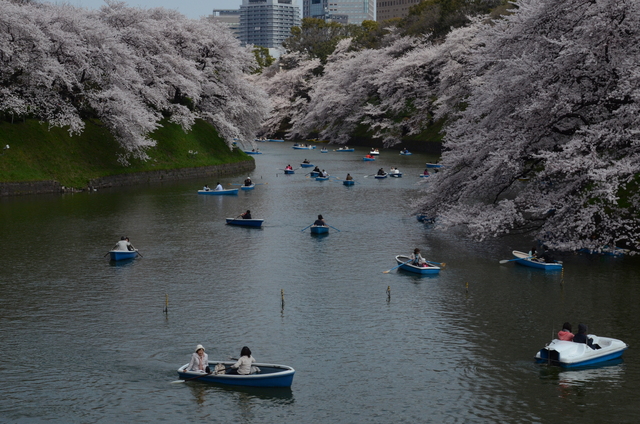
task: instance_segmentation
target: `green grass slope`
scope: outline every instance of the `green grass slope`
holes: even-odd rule
[[[148,150],[149,161],[131,160],[128,166],[121,165],[117,160],[118,154],[124,152],[110,133],[96,121],[86,121],[86,127],[82,134],[70,137],[66,129],[60,128],[49,129],[47,124],[32,120],[27,120],[14,123],[0,121],[0,146],[10,145],[10,149],[2,150],[0,158],[0,182],[17,182],[54,180],[65,186],[72,187],[85,187],[90,179],[112,175],[145,171],[177,169],[233,163],[253,159],[238,149],[231,151],[217,133],[215,128],[203,121],[197,121],[189,133],[185,133],[178,125],[166,123],[150,136],[158,142],[156,146]]]

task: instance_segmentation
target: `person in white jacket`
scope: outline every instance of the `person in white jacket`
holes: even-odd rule
[[[256,367],[252,367],[252,364],[257,361],[251,356],[251,352],[248,347],[244,346],[241,351],[241,355],[237,362],[229,367],[232,369],[237,371],[231,371],[231,373],[236,373],[242,375],[248,375],[252,373],[259,372],[259,369]]]
[[[200,344],[198,344],[186,369],[188,371],[193,371],[198,372],[209,373],[208,366],[208,356],[205,352],[205,348]]]

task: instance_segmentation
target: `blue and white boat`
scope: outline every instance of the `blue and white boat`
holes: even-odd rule
[[[312,234],[328,234],[329,230],[329,227],[325,225],[312,225],[310,228],[311,235]]]
[[[303,168],[315,167],[314,166],[314,165],[310,163],[302,163],[299,165]]]
[[[414,273],[423,275],[434,274],[438,274],[441,268],[426,262],[426,266],[418,266],[408,263],[404,263],[411,260],[410,256],[403,255],[399,255],[395,258],[398,264],[403,264],[398,267],[402,270]]]
[[[375,161],[375,157],[369,157],[365,156],[364,158],[363,156],[363,161]]]
[[[377,179],[382,179],[387,178],[388,174],[389,173],[386,173],[382,174],[378,174],[374,176]]]
[[[232,218],[226,218],[226,223],[230,225],[244,226],[253,227],[261,227],[264,221],[264,219],[254,219]]]
[[[319,151],[322,153],[328,153],[328,149],[324,148],[323,148]]]
[[[110,260],[115,261],[130,259],[134,259],[138,256],[138,252],[136,248],[135,250],[131,251],[125,250],[113,250],[109,251],[110,259]]]
[[[309,150],[316,149],[316,146],[309,146],[299,145],[295,145],[291,147],[294,149],[298,149]]]
[[[290,175],[295,173],[293,169],[285,169],[284,172],[284,174],[286,174]]]
[[[180,379],[239,386],[264,387],[291,387],[295,371],[292,367],[284,365],[261,363],[253,363],[252,365],[259,368],[259,372],[247,375],[229,374],[219,374],[213,373],[209,374],[193,371],[187,371],[188,363],[177,370]],[[225,361],[217,362],[228,367],[236,362]]]
[[[248,185],[243,185],[239,188],[244,191],[250,190],[253,190],[255,188],[255,184],[253,182],[252,184],[247,186]]]
[[[320,173],[317,171],[311,171],[309,174],[309,176],[313,178],[318,177]]]
[[[399,178],[402,177],[403,174],[399,171],[395,170],[396,171],[390,171],[388,175],[391,177]]]
[[[412,153],[405,149],[406,150],[401,151],[400,154],[401,155],[412,155]]]
[[[344,180],[343,183],[343,185],[348,186],[353,186],[355,183],[355,181],[351,180]]]
[[[442,166],[441,164],[431,163],[426,163],[426,168],[437,169],[442,168]]]
[[[519,260],[515,260],[516,263],[522,265],[535,268],[549,270],[562,270],[562,264],[558,262],[553,262],[549,263],[545,262],[543,258],[535,258],[527,253],[513,250],[512,254]]]
[[[342,147],[335,150],[337,152],[354,152],[355,150],[354,148]]]
[[[426,178],[430,177],[430,174],[419,174],[419,177],[422,178]]]
[[[267,139],[268,142],[284,142],[284,140],[282,139]]]
[[[244,153],[251,155],[255,155],[262,154],[262,152],[258,151],[252,151],[244,150]]]
[[[320,176],[315,177],[316,181],[325,181],[329,180],[330,177],[328,176],[324,177]]]
[[[240,189],[230,189],[218,190],[212,189],[210,190],[198,190],[198,194],[205,195],[237,195],[239,190]]]
[[[592,335],[586,336],[592,339],[592,346],[596,347],[595,349],[584,343],[576,343],[572,341],[563,341],[555,339],[535,354],[535,361],[539,363],[548,363],[567,368],[596,365],[619,358],[628,347],[628,345],[620,340]]]

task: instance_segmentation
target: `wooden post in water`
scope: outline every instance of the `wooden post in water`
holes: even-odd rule
[[[163,311],[166,314],[168,314],[168,294],[165,294],[165,307]]]
[[[391,296],[391,292],[390,287],[389,285],[386,291],[387,295],[387,300],[389,303]]]
[[[284,289],[281,289],[281,304],[282,310],[284,310],[285,302],[284,293]]]

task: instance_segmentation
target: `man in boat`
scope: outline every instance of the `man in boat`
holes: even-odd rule
[[[310,163],[308,159],[305,158],[302,163],[309,164]]]
[[[326,224],[324,220],[322,215],[320,214],[319,213],[318,218],[314,223],[313,225],[318,226],[326,226]]]
[[[320,173],[321,171],[318,166],[315,166],[314,170],[312,171],[315,172]]]
[[[588,330],[586,324],[579,324],[578,331],[573,338],[573,342],[586,344],[593,349],[598,349],[601,347],[598,345],[593,345],[593,339],[587,337],[587,332]]]
[[[354,180],[353,179],[353,177],[349,174],[351,173],[348,173],[345,179],[348,181]]]
[[[427,266],[426,261],[421,255],[420,253],[420,249],[419,248],[415,248],[413,253],[410,255],[411,263],[411,264],[416,266],[425,267]]]
[[[246,177],[248,178],[244,180],[244,185],[246,186],[250,186],[252,185],[252,181],[250,177]]]
[[[215,188],[216,191],[220,191],[224,190],[223,186],[218,182],[216,187]]]
[[[327,177],[330,175],[323,169],[321,173],[321,176],[323,177]]]
[[[123,251],[132,251],[135,249],[134,248],[129,241],[128,237],[124,236],[122,236],[120,240],[116,244],[113,248],[112,250]]]
[[[242,218],[245,219],[252,219],[251,215],[250,210],[247,210],[245,213],[241,214]]]
[[[377,171],[377,175],[384,175],[386,174],[383,169],[384,168],[380,168],[378,172]]]

